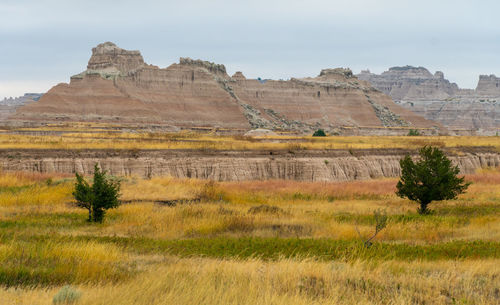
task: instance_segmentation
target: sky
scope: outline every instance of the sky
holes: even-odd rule
[[[132,1],[85,0],[0,0],[0,97],[19,96],[27,92],[45,92],[58,83],[69,82],[70,76],[85,71],[92,47],[109,40],[127,50],[140,50],[146,62],[163,68],[178,61],[179,57],[190,57],[224,64],[230,74],[240,70],[249,78],[288,79],[292,77],[317,76],[322,68],[349,67],[356,73],[365,68],[378,74],[393,66],[413,65],[426,67],[433,73],[438,70],[444,72],[446,78],[464,88],[475,88],[480,74],[500,74],[500,1],[496,0],[431,0],[408,1],[402,0],[256,0],[249,1],[233,0]]]

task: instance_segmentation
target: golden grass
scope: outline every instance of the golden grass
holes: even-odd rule
[[[468,175],[467,180],[474,181],[467,193],[454,200],[430,204],[437,212],[436,216],[422,217],[415,214],[417,205],[394,195],[396,179],[327,183],[321,182],[269,181],[225,182],[212,184],[202,180],[165,178],[159,177],[148,180],[131,177],[123,181],[121,198],[129,203],[108,212],[108,217],[102,226],[71,226],[72,219],[64,219],[57,215],[70,214],[84,222],[86,211],[71,206],[73,181],[55,179],[52,185],[47,185],[44,181],[37,183],[39,176],[26,180],[29,187],[22,187],[18,190],[0,192],[0,221],[22,221],[30,224],[25,230],[35,229],[39,232],[55,231],[62,234],[79,235],[138,236],[173,239],[178,238],[223,236],[298,237],[345,239],[358,238],[356,227],[367,237],[373,230],[371,216],[374,210],[383,209],[390,217],[388,227],[376,239],[383,241],[414,243],[437,243],[455,240],[500,240],[500,216],[496,211],[500,197],[500,184],[494,183],[500,179],[500,170],[488,170],[474,175]],[[202,194],[207,195],[201,201],[172,207],[153,203],[159,201],[197,198]],[[250,213],[249,209],[262,204],[279,208],[279,213],[266,212]],[[10,173],[4,175],[22,177],[23,174]],[[50,225],[59,223],[66,224],[59,228]],[[12,184],[19,186],[19,181],[12,179]],[[8,180],[1,174],[0,181]],[[463,212],[452,212],[459,209]]]
[[[486,169],[465,178],[473,182],[468,191],[457,200],[430,204],[437,214],[428,216],[416,215],[416,204],[394,196],[396,179],[387,179],[333,183],[284,181],[257,181],[210,183],[200,180],[159,177],[148,180],[127,176],[122,184],[122,199],[132,202],[109,211],[103,224],[95,225],[86,223],[86,211],[70,205],[73,182],[69,177],[20,173],[0,173],[0,236],[12,236],[0,242],[0,260],[3,268],[31,268],[31,281],[69,282],[82,292],[82,299],[76,304],[180,304],[474,304],[497,304],[500,299],[500,261],[496,259],[465,259],[454,261],[383,261],[320,262],[310,258],[281,259],[273,262],[259,259],[235,259],[183,258],[161,254],[145,255],[103,240],[87,240],[82,236],[149,238],[153,240],[220,237],[303,237],[343,240],[359,239],[356,226],[364,237],[373,233],[372,212],[376,209],[384,208],[389,216],[388,226],[374,242],[417,244],[438,244],[454,240],[500,241],[500,217],[498,210],[500,199],[500,169]],[[50,304],[59,287],[50,285],[46,287],[0,288],[0,304]],[[159,200],[192,199],[201,196],[201,201],[171,207],[152,202]],[[251,213],[250,208],[264,204],[278,209]]]
[[[126,149],[130,150],[141,149],[178,149],[201,150],[290,150],[313,149],[365,149],[406,148],[413,149],[428,145],[444,147],[492,146],[500,150],[500,141],[495,137],[463,136],[421,136],[417,137],[399,136],[345,136],[323,137],[299,136],[272,136],[255,138],[238,136],[223,136],[190,132],[166,133],[109,131],[105,132],[98,128],[84,127],[80,129],[67,126],[59,128],[45,128],[22,130],[35,133],[40,133],[44,135],[29,135],[6,133],[0,134],[0,149]]]
[[[52,274],[48,275],[49,279],[53,278],[57,281],[60,278],[64,278],[69,277],[75,281],[80,283],[93,282],[103,282],[117,280],[122,277],[126,270],[117,271],[124,268],[117,268],[117,265],[125,266],[131,259],[127,253],[122,251],[115,246],[110,244],[102,244],[95,242],[76,241],[63,243],[55,241],[46,241],[42,243],[33,243],[14,240],[0,245],[0,261],[4,262],[4,268],[12,264],[23,263],[26,267],[32,264],[39,264],[39,266],[34,266],[34,269],[41,268],[52,268]],[[48,262],[49,266],[45,266],[43,262]],[[46,275],[40,275],[41,278]]]
[[[146,180],[135,177],[131,177],[128,181],[123,184],[121,195],[121,200],[132,201],[137,200],[142,201],[149,200],[153,201],[158,200],[173,200],[182,198],[183,199],[195,198],[202,189],[206,182],[194,179],[178,179],[170,177],[154,177],[150,180]]]
[[[15,207],[28,206],[39,206],[59,204],[66,202],[70,202],[72,199],[71,194],[73,190],[73,183],[64,183],[55,186],[51,186],[44,184],[36,184],[24,189],[17,191],[16,190],[0,192],[0,207],[6,207],[11,206]]]
[[[500,300],[500,260],[471,258],[451,261],[441,259],[433,261],[399,261],[376,259],[371,261],[321,262],[308,257],[282,260],[185,258],[167,255],[158,250],[152,255],[141,254],[140,246],[154,246],[165,239],[228,237],[326,238],[334,242],[359,239],[356,227],[364,237],[373,234],[373,210],[384,209],[389,217],[388,226],[375,238],[376,243],[434,245],[456,240],[498,242],[500,238],[500,169],[485,169],[465,178],[474,184],[456,200],[430,204],[435,215],[421,216],[416,214],[417,205],[394,195],[397,179],[385,179],[334,183],[283,181],[255,181],[210,183],[201,180],[158,177],[147,179],[124,177],[121,198],[126,204],[109,211],[103,224],[86,223],[86,211],[72,206],[73,177],[66,175],[0,172],[0,278],[5,284],[9,279],[29,281],[22,288],[0,287],[0,304],[52,304],[52,298],[64,283],[73,283],[83,294],[78,304],[153,304],[476,304],[498,304]],[[82,123],[21,130],[35,134],[49,133],[43,136],[0,133],[0,149],[30,148],[35,149],[124,149],[261,150],[417,148],[429,144],[443,147],[492,146],[500,150],[500,141],[495,137],[329,137],[321,138],[286,136],[255,138],[183,132],[177,133],[123,132],[109,129],[114,126]],[[184,202],[171,207],[153,202],[178,199],[200,199],[189,203]],[[116,241],[107,242],[116,237],[145,242],[129,248]],[[257,212],[251,209],[261,205],[270,207]]]
[[[197,258],[185,259],[166,257],[161,266],[152,268],[132,280],[116,284],[92,285],[82,285],[76,288],[82,292],[82,299],[77,303],[82,305],[117,304],[125,305],[186,304],[266,304],[455,304],[497,304],[499,300],[500,272],[500,260],[465,261],[415,262],[388,261],[375,263],[360,261],[350,263],[336,262],[323,263],[310,260],[291,260],[283,259],[276,262],[265,262],[257,259],[243,260],[221,260]],[[22,290],[8,289],[0,289],[0,304],[16,299],[18,304],[49,304],[57,289],[35,289]]]

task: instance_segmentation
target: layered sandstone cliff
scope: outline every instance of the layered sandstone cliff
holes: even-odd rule
[[[482,97],[500,97],[500,78],[499,78],[494,75],[480,75],[478,84],[475,91],[476,95]]]
[[[395,104],[390,97],[378,91],[368,83],[358,79],[347,69],[325,69],[316,77],[281,81],[248,79],[240,72],[230,77],[223,65],[181,57],[180,62],[163,69],[146,64],[139,51],[126,51],[107,41],[93,49],[86,71],[72,77],[70,83],[56,85],[36,103],[20,108],[11,119],[25,121],[86,121],[165,124],[182,127],[202,126],[246,129],[261,128],[307,132],[320,128],[332,131],[341,126],[406,127],[429,128],[440,125],[425,119]]]
[[[404,67],[393,67],[379,75],[364,71],[357,75],[358,78],[369,82],[376,88],[390,96],[396,101],[405,100],[413,101],[420,100],[443,100],[452,96],[456,95],[459,91],[458,85],[450,82],[444,78],[444,73],[439,71],[433,75],[425,67],[418,67],[406,66]]]
[[[43,94],[39,93],[26,93],[22,96],[16,97],[15,98],[11,97],[0,100],[0,122],[6,119],[10,116],[14,114],[18,108],[24,105],[32,103],[38,101]]]
[[[400,105],[427,119],[440,123],[447,127],[451,133],[461,133],[489,135],[496,135],[500,130],[500,79],[493,75],[481,75],[477,86],[475,90],[465,89],[460,89],[457,85],[446,80],[443,73],[438,71],[433,76],[426,68],[406,66],[407,67],[394,67],[379,75],[364,71],[356,76],[360,79],[368,81],[376,88],[389,95]]]
[[[296,152],[274,151],[272,155],[267,151],[260,152],[250,151],[226,151],[214,152],[156,151],[123,152],[98,150],[94,151],[24,151],[0,151],[0,165],[4,170],[41,172],[78,173],[91,174],[96,162],[113,175],[135,175],[143,177],[164,176],[187,178],[210,179],[220,181],[234,181],[279,179],[303,181],[344,181],[399,176],[401,171],[399,161],[406,153],[416,153],[416,152],[397,150],[362,150],[300,151]],[[450,155],[450,159],[460,168],[462,174],[474,173],[479,168],[500,166],[500,153],[485,149],[477,149],[457,155]]]
[[[426,118],[440,123],[448,127],[451,134],[468,135],[472,134],[481,135],[497,135],[500,131],[500,100],[478,100],[461,99],[457,100],[435,101],[414,101],[416,102],[405,101],[399,102],[400,105]]]

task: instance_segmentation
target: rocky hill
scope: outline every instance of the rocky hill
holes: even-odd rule
[[[494,75],[480,75],[478,84],[475,91],[476,95],[477,95],[481,97],[500,97],[500,78],[499,78]]]
[[[239,71],[231,77],[227,74],[225,66],[205,61],[181,58],[179,62],[163,69],[145,63],[139,51],[124,50],[112,43],[107,42],[94,47],[86,71],[72,77],[69,84],[63,83],[54,87],[41,98],[39,102],[22,107],[10,119],[19,121],[42,122],[65,121],[90,121],[124,123],[161,124],[183,127],[201,126],[246,129],[260,128],[309,132],[320,127],[333,132],[340,126],[391,127],[433,128],[440,125],[423,118],[394,103],[390,97],[380,92],[364,81],[358,80],[349,69],[327,69],[322,71],[318,77],[304,78],[293,78],[287,81],[248,79]]]
[[[389,95],[396,101],[405,100],[415,101],[416,100],[442,100],[456,95],[460,90],[456,83],[451,83],[444,78],[444,73],[439,71],[432,75],[425,67],[419,67],[405,66],[403,67],[393,67],[379,75],[371,73],[369,70],[363,71],[356,76],[360,79],[367,81],[379,90]]]
[[[444,125],[453,133],[493,135],[500,131],[500,79],[494,75],[481,75],[476,89],[463,89],[445,79],[443,73],[439,71],[433,74],[423,67],[404,66],[406,67],[393,67],[379,75],[364,71],[357,75],[359,79],[367,81],[379,90],[391,96],[397,103],[419,115]]]
[[[8,117],[16,112],[16,109],[26,104],[32,103],[39,100],[43,94],[39,93],[26,93],[22,96],[13,98],[14,97],[5,98],[2,100],[0,100],[0,122],[8,118]]]

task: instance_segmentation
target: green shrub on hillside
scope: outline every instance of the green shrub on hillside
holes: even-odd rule
[[[324,136],[322,137],[326,136],[326,133],[323,131],[325,130],[320,129],[316,130],[313,134],[313,137],[317,137]]]
[[[408,135],[409,136],[419,136],[421,135],[419,131],[416,129],[410,129]]]

